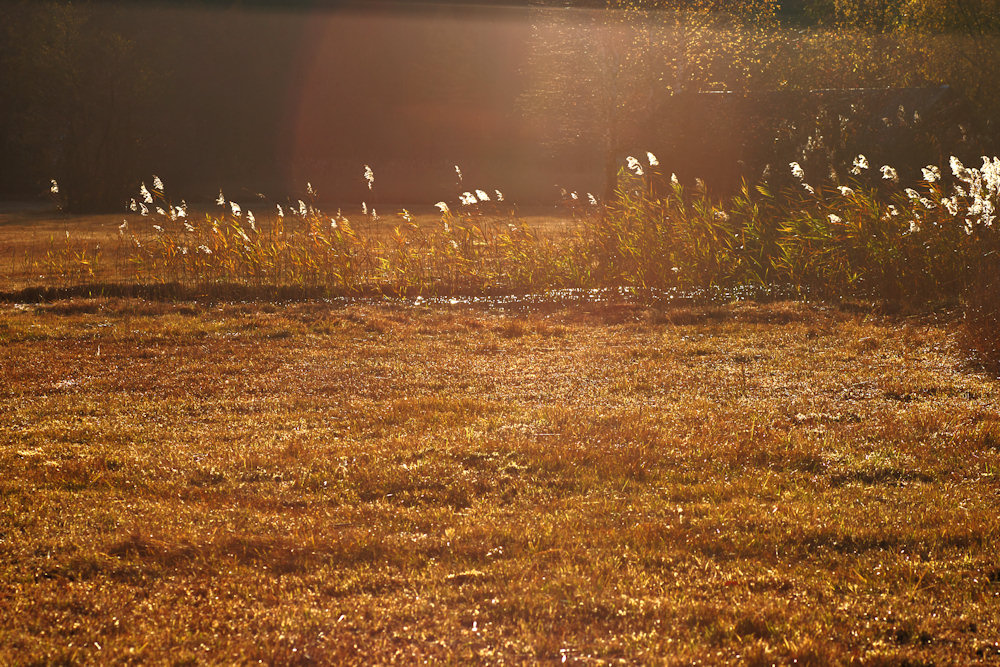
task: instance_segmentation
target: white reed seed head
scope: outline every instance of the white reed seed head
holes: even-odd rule
[[[958,179],[968,184],[972,182],[973,178],[972,173],[974,170],[967,169],[957,157],[951,155],[950,160],[950,165],[953,175]]]

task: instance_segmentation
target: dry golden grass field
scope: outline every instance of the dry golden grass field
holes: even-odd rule
[[[0,303],[0,664],[214,664],[475,663],[858,664],[891,665],[995,663],[1000,660],[1000,387],[968,364],[954,344],[952,316],[888,317],[805,302],[653,307],[624,303],[584,303],[503,310],[444,303],[244,303],[81,299],[42,304]]]

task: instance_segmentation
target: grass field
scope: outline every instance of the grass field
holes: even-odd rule
[[[954,343],[954,316],[881,317],[806,302],[657,307],[603,302],[502,309],[404,303],[215,303],[79,300],[0,307],[0,663],[233,663],[593,662],[959,664],[1000,661],[1000,388],[968,365]]]

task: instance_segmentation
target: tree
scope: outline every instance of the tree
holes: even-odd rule
[[[549,7],[538,8],[534,27],[531,80],[522,106],[528,114],[547,125],[551,143],[593,146],[603,161],[606,187],[613,189],[621,152],[651,116],[688,94],[708,90],[748,90],[765,71],[779,4],[774,0],[609,0],[606,10],[595,12],[575,12]]]
[[[780,145],[789,155],[776,157],[775,165],[801,159],[801,152],[814,151],[826,177],[833,156],[842,156],[884,125],[873,109],[827,103],[838,91],[919,88],[948,85],[979,112],[971,125],[987,130],[976,138],[972,127],[948,128],[947,116],[926,131],[953,137],[957,128],[965,145],[996,151],[1000,104],[992,89],[1000,75],[1000,0],[802,0],[792,3],[769,2],[739,3],[726,0],[611,0],[606,11],[575,17],[570,12],[541,8],[535,27],[533,81],[524,106],[536,117],[546,118],[553,143],[570,142],[597,147],[610,189],[623,153],[641,150],[640,142],[656,136],[662,140],[668,171],[672,152],[686,161],[707,148],[699,139],[712,134],[702,111],[708,106],[738,110],[776,91],[797,92],[780,98],[791,105],[774,113],[785,116],[785,141],[772,141],[772,154]],[[701,94],[711,90],[732,92],[723,106]],[[783,119],[759,117],[761,131]],[[726,129],[739,140],[737,123],[725,121]],[[706,160],[699,160],[698,170],[706,170]],[[970,119],[955,118],[955,126]],[[894,108],[882,115],[896,116]],[[859,123],[877,124],[863,129]]]
[[[930,80],[948,84],[972,102],[984,120],[994,143],[990,150],[996,150],[1000,121],[1000,101],[995,92],[996,82],[1000,77],[1000,0],[930,0],[918,2],[914,0],[898,0],[902,6],[898,31],[907,41],[913,51],[920,54],[921,72]]]
[[[119,207],[134,175],[150,116],[153,70],[145,64],[137,45],[105,19],[97,20],[96,10],[87,5],[47,2],[18,4],[9,8],[5,28],[4,70],[8,79],[4,82],[9,99],[5,120],[12,153],[20,159],[16,167],[30,173],[35,182],[47,184],[50,177],[58,180],[69,211],[89,211]]]

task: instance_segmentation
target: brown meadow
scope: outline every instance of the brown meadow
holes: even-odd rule
[[[651,306],[605,302],[484,309],[460,304],[163,302],[120,299],[79,299],[45,304],[7,304],[0,311],[0,504],[0,663],[200,663],[573,662],[937,664],[986,662],[1000,657],[1000,562],[997,558],[1000,419],[996,381],[968,366],[955,341],[953,315],[879,316],[808,303]]]

